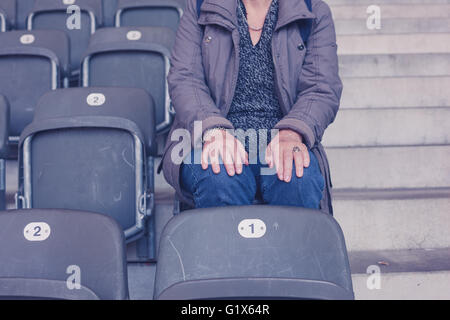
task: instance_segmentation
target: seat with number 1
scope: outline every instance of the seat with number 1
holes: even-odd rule
[[[191,210],[175,216],[167,225],[161,237],[155,287],[155,299],[339,299],[354,299],[352,283],[346,247],[342,231],[333,217],[320,211],[293,207],[262,206],[227,207]]]
[[[3,226],[0,237],[0,299],[45,299],[68,300],[96,300],[100,299],[115,300],[128,299],[127,269],[126,265],[124,240],[121,228],[114,220],[107,216],[90,212],[48,209],[44,210],[35,210],[0,211],[0,225]]]

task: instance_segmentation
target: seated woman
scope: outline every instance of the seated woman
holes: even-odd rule
[[[339,77],[335,31],[329,7],[322,0],[205,0],[198,11],[197,0],[188,0],[186,10],[179,27],[171,61],[169,89],[176,116],[166,147],[162,163],[166,179],[176,190],[180,200],[199,208],[233,205],[250,205],[257,199],[267,204],[295,206],[319,209],[332,214],[330,190],[331,184],[327,159],[320,141],[327,126],[333,122],[339,107],[342,85]],[[179,156],[179,129],[187,130],[194,149],[183,154],[184,162],[173,160]],[[201,128],[200,136],[196,131],[199,123]],[[312,3],[311,11],[307,2]],[[245,134],[236,135],[237,131]]]

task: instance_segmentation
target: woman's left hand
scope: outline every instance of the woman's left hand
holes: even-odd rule
[[[301,135],[292,130],[286,129],[284,130],[280,130],[278,134],[272,140],[268,146],[265,157],[266,161],[270,168],[276,167],[277,174],[279,179],[288,183],[291,181],[293,168],[293,164],[295,161],[296,176],[299,178],[303,176],[303,169],[309,167],[310,163],[309,151],[304,143],[303,143]]]

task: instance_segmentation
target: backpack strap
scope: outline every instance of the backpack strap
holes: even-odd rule
[[[305,44],[306,45],[312,30],[312,20],[309,19],[302,23],[300,27],[300,32],[302,39]],[[197,0],[197,15],[199,18],[201,11],[201,7],[204,0]],[[309,11],[312,12],[312,1],[310,0],[304,0]]]
[[[197,15],[199,18],[201,10],[201,6],[203,2],[203,0],[197,0]]]
[[[307,19],[300,24],[300,33],[303,41],[306,47],[310,35],[311,33],[313,22],[311,19]],[[312,12],[312,1],[310,0],[305,0],[305,2],[310,12]]]

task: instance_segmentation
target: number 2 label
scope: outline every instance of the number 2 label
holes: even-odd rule
[[[51,230],[50,226],[47,223],[43,222],[33,222],[26,225],[23,232],[25,238],[29,241],[44,241],[50,236]]]

